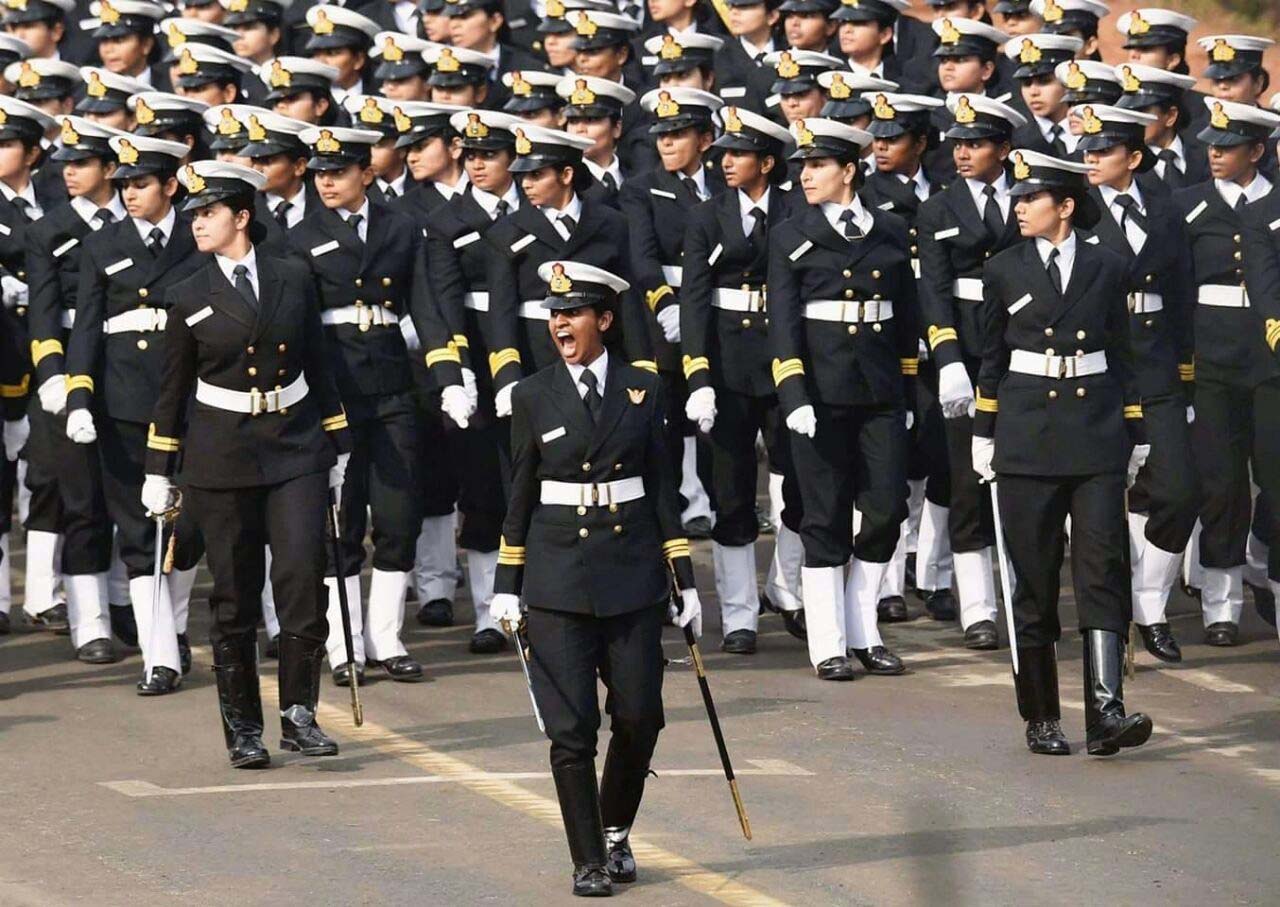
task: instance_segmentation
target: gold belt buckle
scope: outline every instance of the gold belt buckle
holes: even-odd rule
[[[255,387],[249,391],[251,408],[250,413],[251,417],[257,417],[263,412],[264,400],[264,396],[260,390]]]
[[[1068,360],[1072,357],[1062,356],[1059,359],[1058,375],[1056,376],[1060,379],[1064,379],[1069,376],[1068,373],[1073,370],[1068,368]]]
[[[372,310],[366,308],[362,306],[357,306],[358,319],[357,320],[358,330],[362,332],[366,332],[370,329],[372,322]]]
[[[595,483],[592,483],[591,488],[591,503],[593,507],[598,506],[600,502],[599,485]]]

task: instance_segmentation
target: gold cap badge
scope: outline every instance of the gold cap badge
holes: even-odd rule
[[[168,28],[167,35],[168,42],[171,48],[175,48],[183,44],[187,41],[187,37],[178,27],[176,23],[171,22]]]
[[[242,128],[241,124],[235,117],[232,111],[228,108],[224,108],[221,112],[217,130],[220,135],[229,136],[238,135]]]
[[[575,88],[570,96],[569,103],[574,106],[582,106],[594,104],[596,101],[596,94],[589,88],[586,79],[578,79],[575,83]]]
[[[441,50],[437,60],[436,67],[439,72],[450,73],[458,72],[461,68],[461,64],[453,54],[452,50],[447,47]]]
[[[1022,181],[1030,178],[1031,174],[1031,168],[1025,161],[1024,157],[1021,152],[1016,152],[1013,156],[1014,162],[1014,176],[1016,180]]]
[[[1042,16],[1043,21],[1047,23],[1056,23],[1061,21],[1064,17],[1065,13],[1064,9],[1057,4],[1056,0],[1045,0]]]
[[[666,91],[662,91],[659,95],[659,102],[655,108],[655,113],[658,118],[670,118],[680,115],[680,106],[672,97],[670,93]]]
[[[105,96],[107,92],[107,88],[101,80],[99,73],[95,72],[91,72],[89,78],[86,92],[90,97],[101,98]]]
[[[828,89],[829,97],[833,100],[848,100],[852,95],[852,90],[849,85],[845,82],[842,74],[838,72],[833,74],[831,83]]]
[[[206,181],[197,173],[192,165],[188,164],[185,169],[186,182],[189,192],[196,194],[203,192],[206,188]]]
[[[21,62],[21,70],[18,81],[20,87],[28,88],[38,86],[41,81],[41,76],[32,66],[28,61]]]
[[[570,292],[572,288],[572,283],[566,274],[564,264],[556,263],[552,269],[552,277],[549,283],[550,292],[554,294],[564,294]]]
[[[102,23],[110,25],[117,24],[121,17],[120,12],[110,5],[109,0],[101,0],[98,17]]]
[[[812,147],[815,140],[815,135],[807,128],[804,119],[796,120],[795,127],[798,147]]]
[[[1151,24],[1143,18],[1140,11],[1135,11],[1131,16],[1128,27],[1128,34],[1131,36],[1139,36],[1147,34],[1151,28]]]
[[[139,125],[148,125],[154,122],[156,118],[155,111],[142,98],[138,98],[135,109],[135,122]]]
[[[1230,118],[1221,102],[1215,102],[1213,106],[1210,123],[1213,128],[1223,130],[1228,129],[1231,123]]]
[[[248,8],[248,0],[230,0],[227,8],[229,12],[245,12]]]
[[[968,96],[960,96],[954,116],[957,123],[963,125],[973,124],[976,120],[977,112],[972,106]]]
[[[64,145],[72,146],[76,145],[80,142],[81,138],[69,119],[63,121],[61,129],[61,139]]]
[[[469,138],[485,138],[489,136],[490,132],[489,128],[482,122],[478,113],[473,112],[468,114],[468,117],[465,129],[465,135]]]
[[[193,56],[189,49],[183,48],[177,69],[180,75],[189,75],[197,73],[199,68],[198,63]]]
[[[1071,90],[1076,91],[1084,89],[1087,84],[1087,78],[1078,63],[1073,61],[1069,65],[1069,71],[1065,83],[1066,87]]]
[[[382,124],[384,115],[378,104],[376,99],[372,97],[367,97],[359,113],[360,122],[367,124]]]
[[[665,60],[675,60],[683,57],[684,51],[683,47],[675,40],[674,36],[669,33],[663,36],[662,45],[659,52],[660,59]]]
[[[265,129],[261,124],[256,114],[251,114],[249,118],[248,131],[248,137],[251,142],[261,142],[267,140],[267,133]]]
[[[314,25],[311,27],[315,35],[329,35],[333,33],[335,26],[323,9],[317,11]]]
[[[1127,93],[1135,93],[1141,90],[1142,86],[1141,80],[1134,74],[1130,66],[1123,66],[1121,70],[1121,80],[1123,90]]]
[[[1212,62],[1231,62],[1235,60],[1236,54],[1236,49],[1232,46],[1223,38],[1217,38],[1214,43],[1211,53]]]
[[[740,133],[743,129],[743,124],[740,118],[736,107],[729,107],[725,109],[724,122],[725,131],[729,133]]]
[[[331,130],[323,129],[320,134],[315,146],[316,150],[322,154],[331,153],[337,153],[341,151],[341,144],[339,140],[335,138]]]
[[[272,64],[270,79],[271,88],[291,87],[292,74],[289,70],[285,69],[280,60],[276,59]]]
[[[547,0],[545,8],[547,16],[551,18],[564,18],[566,11],[563,0]]]
[[[405,133],[411,131],[413,127],[413,122],[411,118],[405,114],[400,106],[395,106],[393,110],[394,121],[396,128],[399,133]]]
[[[517,155],[529,155],[532,151],[532,143],[527,137],[523,129],[518,128],[514,130],[515,142],[515,151]]]
[[[119,143],[119,148],[117,152],[117,157],[120,163],[126,165],[131,165],[137,163],[139,156],[139,151],[126,139],[122,139]]]
[[[1035,64],[1041,62],[1043,55],[1041,50],[1031,38],[1024,38],[1019,57],[1020,63],[1026,65]]]
[[[1096,135],[1102,132],[1104,125],[1102,121],[1097,117],[1092,106],[1086,106],[1082,112],[1082,127],[1085,134],[1092,135]]]
[[[576,34],[580,36],[589,38],[595,36],[598,31],[598,26],[590,17],[586,12],[581,12],[578,18],[575,27]]]
[[[880,93],[876,97],[873,107],[873,114],[876,119],[885,120],[892,120],[896,118],[897,110],[889,103],[886,94]]]
[[[533,87],[531,83],[526,80],[519,71],[513,71],[512,76],[511,92],[513,96],[520,97],[530,97],[533,91]]]
[[[801,67],[794,60],[790,52],[784,50],[781,54],[776,67],[776,71],[778,76],[783,79],[793,79],[800,75]]]
[[[388,62],[399,62],[403,60],[404,56],[404,50],[397,45],[393,36],[387,36],[384,40],[382,55],[383,59]]]
[[[954,25],[950,18],[944,18],[939,33],[939,43],[952,46],[959,44],[962,37],[961,33]]]

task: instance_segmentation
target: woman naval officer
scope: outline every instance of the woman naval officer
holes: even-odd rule
[[[266,179],[254,169],[231,163],[203,161],[186,166],[178,176],[189,194],[183,210],[195,212],[192,228],[199,251],[213,257],[191,276],[169,288],[162,380],[150,428],[142,503],[153,514],[170,510],[176,500],[175,477],[184,487],[184,510],[193,515],[206,541],[208,565],[213,576],[211,637],[220,711],[231,764],[238,768],[266,767],[270,757],[262,742],[263,722],[257,676],[256,633],[265,568],[265,547],[289,554],[272,559],[271,578],[280,625],[279,672],[282,748],[308,755],[336,755],[339,747],[319,729],[315,719],[327,630],[324,578],[326,510],[331,492],[338,496],[350,447],[346,417],[330,371],[314,285],[305,269],[287,259],[258,254],[262,227],[254,223],[255,195]]]
[[[687,540],[683,537],[673,464],[666,452],[668,426],[659,376],[625,362],[602,344],[619,297],[630,285],[609,271],[583,263],[555,260],[541,264],[538,273],[547,286],[548,329],[561,359],[518,383],[512,395],[512,478],[491,609],[496,621],[517,627],[525,604],[533,691],[551,742],[550,759],[574,867],[573,894],[606,897],[613,882],[633,882],[636,870],[628,839],[663,722],[661,634],[673,576],[683,605],[675,621],[700,633],[701,612]],[[598,790],[594,763],[599,725],[597,675],[606,684],[612,735]]]

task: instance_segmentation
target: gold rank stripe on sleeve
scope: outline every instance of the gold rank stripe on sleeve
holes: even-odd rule
[[[952,341],[958,342],[958,336],[956,331],[953,327],[941,328],[936,325],[932,325],[928,328],[927,335],[928,344],[931,350],[936,350],[943,342]]]
[[[442,363],[461,363],[461,358],[455,342],[451,340],[446,346],[428,351],[425,356],[425,364],[429,367]]]
[[[919,367],[919,361],[918,357],[913,357],[909,358],[904,358],[900,359],[901,373],[905,376],[914,376],[918,375]]]
[[[1142,405],[1138,404],[1124,406],[1123,414],[1125,419],[1142,419],[1144,418]]]
[[[322,429],[327,432],[337,431],[348,428],[348,421],[344,411],[322,420]]]
[[[506,543],[504,536],[500,541],[498,560],[498,565],[517,566],[524,566],[526,557],[526,551],[525,547],[519,546],[512,546]]]
[[[665,284],[653,290],[646,293],[646,302],[651,311],[655,311],[658,304],[663,298],[674,293],[673,287]]]
[[[1265,340],[1271,350],[1275,352],[1280,341],[1280,319],[1267,319],[1265,326]]]
[[[453,344],[458,350],[469,349],[469,341],[465,335],[453,335],[452,340]]]
[[[691,557],[691,550],[687,538],[676,538],[668,540],[663,543],[663,556],[669,560],[673,560],[680,557]]]
[[[56,339],[50,339],[41,341],[34,339],[31,343],[31,354],[33,363],[38,365],[40,361],[50,355],[57,354],[64,354],[64,349],[62,343]]]
[[[693,357],[685,354],[682,359],[682,369],[687,381],[695,373],[702,370],[709,370],[709,359],[704,356]]]
[[[783,381],[791,377],[804,374],[804,366],[800,359],[795,358],[784,360],[774,359],[772,363],[772,376],[776,387],[781,385]]]
[[[170,437],[162,436],[157,433],[155,424],[151,423],[148,429],[147,448],[153,450],[165,453],[175,453],[180,449],[181,443],[179,439]]]
[[[631,363],[632,366],[652,373],[657,374],[658,369],[656,361],[652,360],[633,360]]]
[[[520,365],[521,359],[519,351],[513,348],[508,348],[489,353],[489,364],[491,375],[496,377],[501,370],[505,367],[512,364]]]
[[[1180,380],[1184,382],[1195,382],[1195,365],[1192,361],[1191,363],[1178,363],[1178,369]]]
[[[976,411],[991,413],[998,413],[998,401],[993,398],[984,398],[980,392],[976,395],[975,404]]]
[[[30,375],[24,375],[20,383],[16,384],[0,384],[0,398],[11,399],[21,398],[27,395],[30,382]]]
[[[66,379],[65,389],[69,393],[76,390],[88,390],[91,394],[94,390],[94,382],[91,376],[85,375],[69,375]]]

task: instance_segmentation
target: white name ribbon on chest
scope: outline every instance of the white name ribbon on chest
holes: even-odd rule
[[[650,192],[652,195],[669,199],[674,200],[676,199],[676,195],[671,192],[651,187]]]
[[[712,250],[708,258],[707,263],[709,266],[713,266],[719,259],[723,252],[723,244],[717,244]]]
[[[481,237],[478,232],[472,232],[461,236],[454,240],[453,245],[455,249],[460,249],[475,242],[479,241]]]
[[[813,247],[813,242],[806,240],[792,252],[789,254],[789,260],[796,261],[801,257],[809,250]]]
[[[337,240],[333,240],[312,248],[310,251],[311,257],[319,257],[335,250],[339,248],[340,244]]]
[[[536,238],[533,234],[528,234],[509,246],[512,253],[518,253],[534,242]]]
[[[72,238],[52,250],[53,257],[60,258],[73,248],[78,245],[79,241],[77,238]]]
[[[134,262],[131,258],[127,258],[113,263],[104,268],[104,275],[111,276],[133,266]]]
[[[185,319],[185,322],[188,327],[193,327],[213,314],[215,310],[210,306],[206,306]]]
[[[1195,221],[1207,208],[1207,202],[1202,201],[1189,213],[1185,216],[1185,221],[1189,224]]]
[[[957,227],[951,228],[935,232],[933,237],[935,241],[945,240],[959,235],[961,230]]]
[[[541,435],[541,442],[545,444],[565,436],[568,432],[564,426],[560,426]]]
[[[1008,314],[1011,316],[1015,314],[1033,301],[1033,295],[1028,293],[1022,296],[1009,307]]]

